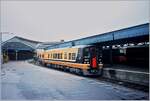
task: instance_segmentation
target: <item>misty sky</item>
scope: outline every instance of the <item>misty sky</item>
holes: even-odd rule
[[[1,4],[1,31],[3,32],[7,32],[14,33],[14,35],[20,36],[26,38],[34,40],[43,41],[58,41],[62,39],[66,40],[64,41],[70,40],[77,39],[89,36],[120,29],[149,22],[149,1],[143,1],[145,0],[137,1],[90,1],[70,1],[72,2],[66,1],[40,1],[11,1],[7,0],[9,1],[2,1]],[[4,35],[3,39],[5,40],[13,36],[11,35]]]

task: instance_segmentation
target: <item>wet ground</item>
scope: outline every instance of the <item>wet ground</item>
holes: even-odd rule
[[[35,100],[83,100],[117,100],[126,99],[130,100],[137,99],[144,99],[142,100],[148,99],[148,93],[141,91],[125,87],[119,85],[115,85],[110,83],[100,81],[95,79],[83,77],[68,73],[38,66],[29,63],[24,61],[19,61],[21,62],[11,62],[7,63],[2,66],[1,78],[2,82],[2,90],[1,88],[2,99],[13,100],[17,100],[22,99],[22,100],[26,99]]]

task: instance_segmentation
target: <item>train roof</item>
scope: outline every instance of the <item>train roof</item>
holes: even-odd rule
[[[46,49],[47,51],[50,50],[55,50],[60,49],[73,48],[83,48],[88,47],[93,45],[78,45],[76,46],[69,46],[71,47],[67,46],[69,47],[58,48],[50,49]]]

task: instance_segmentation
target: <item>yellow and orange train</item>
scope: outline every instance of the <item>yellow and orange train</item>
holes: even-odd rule
[[[102,61],[102,56],[101,51],[97,48],[93,46],[89,45],[78,45],[80,46],[75,46],[62,48],[48,49],[42,52],[37,52],[38,62],[46,66],[53,67],[53,68],[57,68],[70,71],[70,72],[74,72],[78,74],[87,75],[100,75],[103,66]]]

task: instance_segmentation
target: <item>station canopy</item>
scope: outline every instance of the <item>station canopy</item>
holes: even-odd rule
[[[16,36],[2,43],[2,45],[3,55],[7,55],[10,61],[11,60],[23,60],[32,59],[34,57],[37,44],[42,43],[40,42],[31,40]]]

